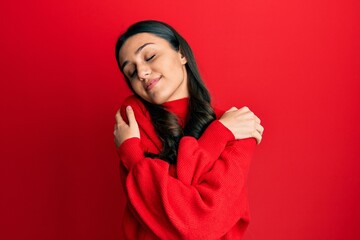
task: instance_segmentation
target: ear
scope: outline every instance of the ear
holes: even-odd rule
[[[187,59],[186,58],[182,52],[181,49],[180,49],[178,53],[179,53],[181,63],[184,65],[187,63]]]

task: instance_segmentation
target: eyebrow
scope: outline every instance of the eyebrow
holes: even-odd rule
[[[148,45],[153,44],[155,43],[148,42],[150,43],[146,43],[141,46],[135,51],[135,55],[139,53],[142,49]],[[130,62],[126,61],[121,65],[121,71],[123,71],[124,67]]]

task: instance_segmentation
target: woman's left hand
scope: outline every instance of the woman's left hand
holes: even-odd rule
[[[114,141],[117,148],[127,139],[135,137],[140,138],[140,133],[138,125],[136,120],[135,117],[134,111],[132,110],[131,106],[127,106],[126,109],[126,113],[129,121],[128,125],[122,118],[120,112],[120,110],[117,111],[115,116],[116,122],[115,126],[114,127]]]

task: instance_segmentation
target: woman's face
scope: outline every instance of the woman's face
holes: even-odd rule
[[[187,61],[185,57],[182,56],[180,52],[173,49],[169,42],[153,34],[147,33],[139,33],[127,39],[121,48],[119,54],[120,65],[124,74],[129,81],[134,91],[142,98],[150,103],[159,104],[169,101],[183,98],[188,96],[187,75],[185,65]]]

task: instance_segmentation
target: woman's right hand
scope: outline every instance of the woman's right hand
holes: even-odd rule
[[[239,109],[232,107],[222,115],[219,121],[232,132],[235,138],[236,139],[255,138],[258,144],[261,142],[264,129],[260,122],[261,122],[259,118],[247,107],[243,107]]]
[[[126,140],[130,138],[135,137],[140,138],[140,132],[135,116],[134,112],[130,105],[126,107],[126,112],[128,120],[129,120],[129,124],[126,123],[121,116],[120,111],[120,110],[117,111],[115,117],[116,123],[114,127],[114,141],[117,148]]]

